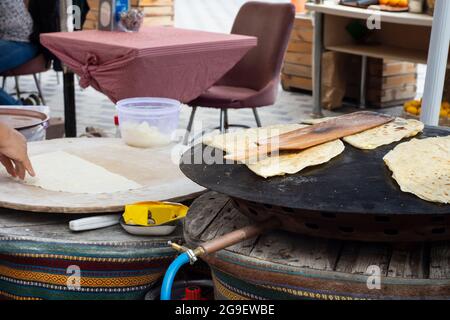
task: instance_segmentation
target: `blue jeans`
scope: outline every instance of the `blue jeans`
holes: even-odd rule
[[[0,41],[0,73],[13,69],[29,61],[35,57],[38,53],[38,48],[34,45],[30,43],[1,40]],[[8,94],[0,88],[0,105],[18,105],[22,103],[15,99]]]

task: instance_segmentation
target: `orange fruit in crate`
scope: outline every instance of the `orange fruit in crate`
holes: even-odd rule
[[[390,0],[379,0],[379,4],[382,5],[388,5]]]
[[[398,6],[398,5],[400,1],[401,0],[389,0],[389,1],[388,5],[393,6]]]
[[[417,108],[413,106],[408,106],[405,111],[408,113],[415,115],[418,115],[419,113],[419,112],[418,108]]]
[[[409,3],[408,5],[408,0],[401,0],[399,1],[397,6],[402,7],[408,7]]]

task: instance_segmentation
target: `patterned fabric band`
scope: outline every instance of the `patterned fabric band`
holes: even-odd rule
[[[164,243],[152,243],[148,241],[133,245],[132,249],[124,243],[85,243],[40,242],[33,240],[28,240],[9,238],[0,238],[0,297],[7,299],[24,299],[28,300],[45,299],[88,299],[92,300],[113,299],[142,299],[150,287],[161,278],[164,272],[174,257],[174,252]]]

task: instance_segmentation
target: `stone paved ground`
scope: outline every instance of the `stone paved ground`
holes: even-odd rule
[[[176,26],[186,28],[220,32],[229,32],[234,18],[241,5],[247,1],[244,0],[177,0],[175,13],[176,17]],[[83,90],[77,86],[76,92],[77,106],[78,132],[82,132],[86,126],[94,126],[105,130],[109,133],[114,133],[113,118],[115,110],[114,104],[102,94],[91,88]],[[310,95],[298,93],[284,92],[281,88],[276,105],[270,107],[260,108],[260,115],[263,125],[279,123],[289,123],[296,122],[309,117],[312,106],[312,100]],[[56,117],[63,115],[62,81],[58,81],[56,72],[50,71],[41,75],[43,91],[51,110],[51,115]],[[201,109],[196,118],[196,124],[207,128],[217,126],[219,121],[219,114],[217,110]],[[229,116],[231,122],[255,126],[251,110],[231,110]],[[22,90],[35,90],[31,77],[22,77],[20,81]],[[180,118],[180,128],[186,128],[190,107],[183,107]],[[419,74],[419,92],[417,96],[421,96],[420,90],[423,86],[424,67],[421,67]],[[397,113],[399,108],[384,109],[391,113]],[[13,90],[13,80],[7,83],[8,90]],[[272,2],[286,2],[286,0],[272,0]],[[349,109],[339,109],[340,113]],[[326,115],[336,114],[327,111]]]

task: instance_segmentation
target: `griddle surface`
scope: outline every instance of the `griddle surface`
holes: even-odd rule
[[[450,214],[450,205],[437,204],[425,201],[412,194],[402,192],[382,158],[398,144],[408,140],[403,140],[372,150],[360,150],[345,143],[345,150],[342,154],[325,164],[307,168],[296,174],[269,178],[265,179],[251,172],[244,164],[191,164],[185,159],[192,159],[197,154],[196,159],[201,159],[198,153],[202,152],[202,148],[198,146],[190,149],[183,156],[180,168],[187,177],[206,188],[238,198],[259,203],[306,210],[325,212],[371,214]],[[450,130],[436,127],[427,127],[424,132],[414,137],[420,139],[431,137],[450,135]],[[214,150],[222,154],[222,150]]]

